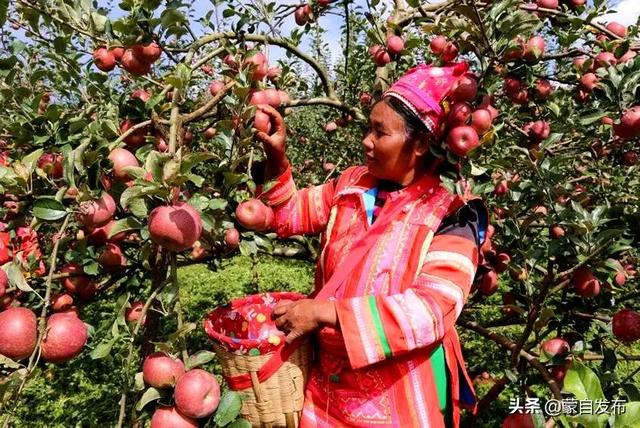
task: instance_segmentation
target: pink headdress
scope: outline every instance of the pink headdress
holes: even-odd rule
[[[435,135],[439,136],[441,132],[441,126],[447,116],[442,106],[442,102],[448,97],[461,77],[467,74],[469,67],[468,63],[462,62],[441,67],[422,64],[411,69],[399,79],[384,93],[382,97],[394,97],[401,101],[419,117],[427,128]]]

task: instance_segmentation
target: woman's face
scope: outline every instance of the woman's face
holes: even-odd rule
[[[422,158],[426,151],[426,144],[416,144],[408,139],[406,132],[404,120],[395,110],[383,101],[377,103],[373,108],[369,117],[369,128],[362,142],[365,152],[365,160],[370,173],[379,178],[389,180],[404,185],[411,183],[423,171]]]

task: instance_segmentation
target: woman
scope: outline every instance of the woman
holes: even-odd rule
[[[319,356],[310,373],[300,425],[304,427],[374,426],[379,427],[458,427],[462,406],[475,412],[476,396],[466,370],[454,324],[468,296],[478,263],[478,251],[483,239],[488,216],[481,201],[468,201],[451,194],[440,185],[437,163],[430,154],[429,145],[442,141],[441,131],[446,115],[442,106],[459,79],[468,69],[465,63],[446,67],[417,66],[397,81],[374,106],[369,117],[369,130],[362,141],[367,165],[350,167],[338,178],[319,186],[296,190],[285,153],[286,131],[282,117],[268,105],[258,107],[271,116],[275,131],[271,135],[256,133],[267,154],[265,179],[273,184],[259,196],[275,210],[274,226],[279,236],[323,233],[315,280],[314,298],[278,304],[273,313],[276,325],[287,334],[287,343],[312,332],[319,343]]]

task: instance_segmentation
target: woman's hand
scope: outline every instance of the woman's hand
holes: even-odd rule
[[[276,305],[271,316],[274,321],[277,328],[287,334],[285,339],[286,343],[290,343],[296,339],[312,332],[324,326],[335,326],[337,323],[337,317],[334,301],[318,301],[311,299],[303,299],[297,301],[283,300]]]
[[[283,118],[276,109],[269,105],[260,104],[256,108],[269,116],[272,126],[273,134],[268,134],[260,131],[255,134],[256,139],[260,141],[263,145],[266,157],[265,181],[269,181],[279,176],[286,171],[288,164],[285,152],[286,146],[286,126]]]

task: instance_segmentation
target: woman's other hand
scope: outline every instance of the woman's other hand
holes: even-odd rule
[[[285,343],[290,343],[296,339],[306,335],[324,326],[335,326],[337,323],[337,316],[334,303],[333,301],[318,301],[311,299],[304,299],[296,301],[282,301],[277,304],[274,309],[271,316],[274,321],[277,328],[286,334]]]
[[[266,181],[273,179],[284,173],[288,165],[288,161],[286,157],[286,126],[283,118],[276,109],[269,105],[260,104],[256,108],[269,116],[271,124],[272,133],[270,134],[260,131],[255,134],[256,139],[262,143],[266,156],[266,164],[265,177]]]

